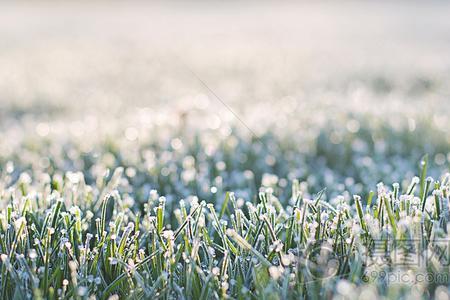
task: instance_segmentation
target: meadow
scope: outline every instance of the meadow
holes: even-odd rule
[[[0,11],[0,299],[430,299],[450,299],[449,207],[450,195],[449,41],[446,35],[450,25],[442,3],[406,5],[402,3],[293,4],[218,3],[116,4],[108,7],[98,2],[90,4],[2,4]]]

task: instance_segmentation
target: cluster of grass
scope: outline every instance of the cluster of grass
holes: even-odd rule
[[[165,197],[152,190],[142,209],[134,205],[129,195],[118,191],[123,168],[97,179],[95,186],[86,184],[82,173],[66,173],[63,177],[45,175],[34,181],[24,174],[11,186],[0,191],[2,207],[0,217],[0,281],[1,299],[89,299],[146,298],[209,299],[213,298],[250,299],[283,299],[384,296],[391,298],[412,296],[429,297],[446,293],[444,289],[450,282],[427,281],[390,285],[385,277],[368,276],[374,272],[407,272],[433,274],[448,274],[449,270],[442,262],[442,245],[437,242],[448,238],[449,198],[450,182],[448,174],[438,181],[427,176],[427,163],[424,159],[420,177],[414,177],[408,185],[393,184],[391,188],[380,183],[376,193],[369,192],[367,198],[339,196],[324,202],[324,190],[311,199],[306,198],[298,181],[293,181],[289,199],[279,199],[272,188],[263,188],[247,199],[239,198],[232,192],[223,193],[223,200],[208,204],[194,196],[180,201],[176,209],[167,210]],[[428,263],[405,267],[397,262],[412,254],[420,257]],[[381,242],[385,259],[378,259],[377,245]],[[413,241],[413,248],[409,243],[400,241]]]
[[[449,282],[446,248],[449,192],[449,177],[438,177],[447,171],[450,151],[446,122],[428,113],[416,113],[418,105],[408,107],[391,105],[369,113],[341,109],[333,116],[325,103],[322,111],[315,105],[288,102],[280,111],[262,109],[242,115],[250,129],[258,129],[258,137],[242,129],[240,124],[221,118],[214,118],[211,126],[208,118],[216,113],[208,110],[177,115],[141,109],[129,109],[115,119],[95,112],[84,120],[67,121],[69,109],[60,113],[33,107],[16,116],[7,114],[0,122],[3,137],[0,141],[0,299],[64,299],[111,298],[136,299],[161,298],[194,299],[227,298],[234,299],[363,298],[385,297],[446,298]],[[423,153],[429,153],[429,163],[421,164],[417,178],[417,162]],[[301,124],[277,122],[298,117]],[[415,257],[418,264],[404,264]],[[406,274],[410,281],[397,280]],[[391,274],[398,279],[393,283]]]

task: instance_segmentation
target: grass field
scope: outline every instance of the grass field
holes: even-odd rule
[[[450,299],[450,241],[449,237],[450,157],[450,50],[448,3],[377,3],[218,3],[56,3],[0,3],[0,299],[431,299]]]

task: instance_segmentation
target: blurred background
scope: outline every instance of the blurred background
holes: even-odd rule
[[[23,170],[35,179],[42,175],[81,171],[89,183],[118,166],[125,166],[123,189],[139,200],[147,197],[149,190],[157,189],[171,200],[195,194],[210,199],[226,190],[235,190],[241,197],[248,197],[262,185],[277,188],[280,198],[288,198],[290,181],[297,177],[308,194],[326,187],[330,194],[367,193],[378,181],[406,183],[417,171],[417,163],[424,154],[429,153],[430,174],[437,176],[448,169],[449,155],[450,59],[450,3],[446,2],[301,2],[190,2],[165,3],[77,2],[1,3],[0,9],[0,168],[14,182]]]

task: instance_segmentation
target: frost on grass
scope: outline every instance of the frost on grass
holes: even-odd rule
[[[3,206],[0,216],[1,287],[2,299],[18,298],[148,298],[152,297],[201,299],[218,298],[249,298],[274,296],[295,299],[304,297],[313,298],[333,294],[337,297],[364,297],[369,291],[372,296],[388,296],[395,291],[405,297],[427,293],[446,293],[442,287],[450,284],[446,262],[449,258],[444,247],[449,238],[448,232],[450,184],[448,174],[439,179],[414,177],[404,184],[378,184],[377,192],[364,195],[343,196],[327,199],[326,193],[321,193],[311,199],[305,198],[299,181],[293,181],[291,197],[281,198],[270,188],[262,188],[258,195],[249,195],[248,199],[239,199],[231,192],[220,195],[220,201],[207,204],[195,197],[180,201],[176,210],[166,210],[167,200],[155,190],[150,190],[142,210],[126,203],[127,194],[111,188],[111,182],[105,179],[101,185],[86,185],[82,176],[67,175],[56,185],[56,177],[48,181],[19,180],[1,192]],[[431,280],[396,281],[402,289],[388,283],[395,274],[424,274]],[[122,172],[113,172],[110,179],[119,182]],[[386,278],[379,274],[392,274]],[[418,260],[411,264],[412,257]]]

